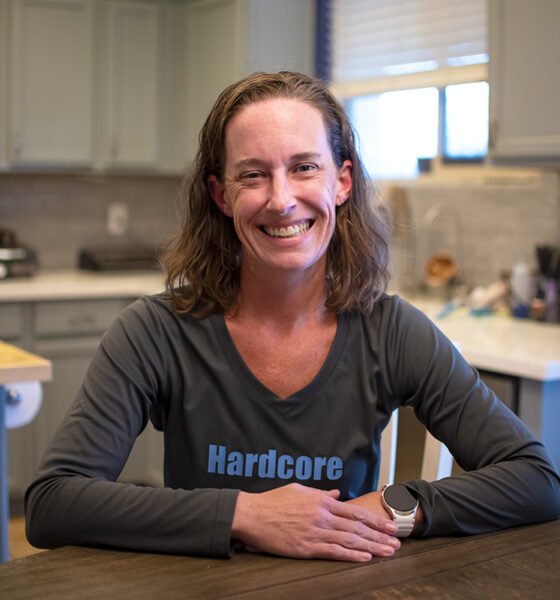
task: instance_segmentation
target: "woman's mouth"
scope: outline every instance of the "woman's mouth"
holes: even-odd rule
[[[313,220],[305,220],[298,223],[284,227],[272,227],[263,225],[259,226],[260,230],[270,237],[283,238],[294,238],[307,232],[313,224]]]

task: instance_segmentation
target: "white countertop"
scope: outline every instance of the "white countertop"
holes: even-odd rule
[[[476,317],[469,315],[465,309],[460,309],[442,318],[436,318],[444,304],[438,300],[430,300],[423,297],[407,297],[409,301],[427,314],[446,335],[459,346],[464,357],[476,368],[543,381],[560,380],[560,325],[536,322],[497,315]],[[163,274],[155,271],[141,272],[92,272],[75,270],[38,272],[34,277],[0,281],[0,302],[16,302],[114,297],[132,297],[161,292],[164,288]]]
[[[14,278],[0,281],[0,302],[15,302],[113,297],[132,297],[161,292],[164,288],[164,277],[159,271],[107,272],[93,272],[77,270],[61,270],[40,272],[29,278]]]
[[[560,380],[560,324],[541,323],[526,319],[516,319],[509,316],[496,314],[483,316],[471,316],[466,309],[458,309],[444,317],[436,318],[444,303],[438,301],[412,297],[407,299],[430,317],[438,327],[451,340],[457,344],[466,360],[476,368],[543,381]]]

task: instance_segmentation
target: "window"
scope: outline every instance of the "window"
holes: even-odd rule
[[[447,86],[444,91],[444,112],[442,125],[443,130],[441,154],[444,161],[457,160],[480,160],[487,155],[489,122],[489,87],[487,82],[474,82]]]
[[[348,110],[358,137],[359,149],[366,168],[373,178],[403,178],[416,176],[418,172],[418,158],[432,158],[437,154],[438,144],[438,91],[436,87],[389,92],[351,99],[347,104]]]
[[[443,88],[429,87],[386,92],[347,99],[346,106],[357,134],[360,153],[366,168],[373,179],[392,179],[417,177],[422,159],[432,159],[439,155],[444,163],[459,162],[481,162],[487,153],[488,137],[488,82],[475,82],[450,85]]]
[[[333,65],[330,71],[333,90],[346,104],[358,135],[360,150],[365,164],[372,177],[390,179],[416,176],[419,171],[419,159],[429,159],[439,155],[443,162],[481,161],[487,153],[488,111],[488,89],[486,67],[486,0],[324,0],[318,4],[329,5],[330,19],[323,20],[329,25],[330,54],[326,62]]]

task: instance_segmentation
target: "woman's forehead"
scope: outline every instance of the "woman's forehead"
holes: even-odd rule
[[[302,100],[286,98],[271,98],[247,105],[232,117],[226,128],[226,155],[230,158],[238,159],[240,155],[272,151],[272,145],[281,146],[284,150],[296,152],[323,151],[330,151],[327,132],[321,112],[317,108]]]

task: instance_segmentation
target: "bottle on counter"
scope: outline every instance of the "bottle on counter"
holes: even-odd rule
[[[512,315],[515,317],[525,318],[529,317],[532,297],[532,277],[529,266],[523,260],[514,265],[511,274],[511,279]]]

